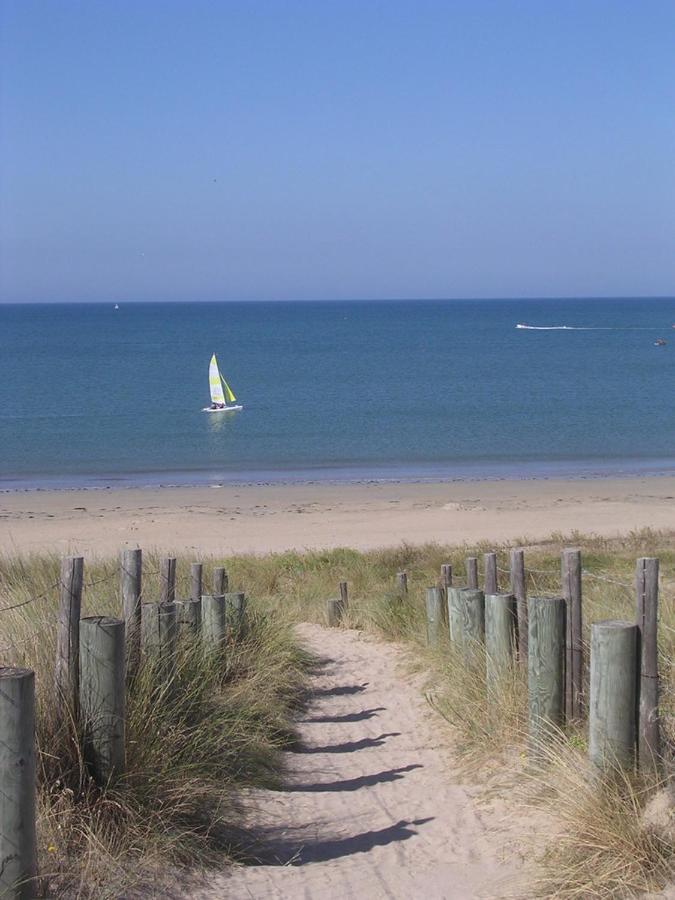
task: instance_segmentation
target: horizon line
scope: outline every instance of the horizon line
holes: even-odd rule
[[[402,297],[380,298],[300,298],[290,299],[286,298],[228,299],[178,299],[174,298],[126,300],[117,298],[86,300],[29,300],[21,301],[0,299],[0,306],[92,305],[121,304],[129,305],[156,304],[244,304],[285,303],[289,304],[312,303],[408,303],[498,302],[575,301],[581,300],[594,301],[617,300],[675,300],[675,294],[636,295],[632,294],[610,295],[597,295],[496,296],[464,297]]]

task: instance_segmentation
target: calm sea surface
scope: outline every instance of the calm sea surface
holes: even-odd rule
[[[0,306],[0,487],[176,483],[309,479],[416,478],[675,471],[675,299],[661,300],[311,303],[140,304]],[[207,368],[212,351],[245,410],[225,416],[201,413],[208,400]],[[579,330],[517,330],[518,321],[541,326],[570,325]],[[659,336],[669,341],[666,347],[653,346]]]

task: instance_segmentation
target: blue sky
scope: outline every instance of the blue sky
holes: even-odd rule
[[[552,2],[389,0],[251,0],[247,2],[152,0],[0,0],[0,240],[0,288],[3,301],[302,299],[673,295],[675,286],[675,1]]]

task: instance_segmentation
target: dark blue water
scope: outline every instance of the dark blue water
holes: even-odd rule
[[[0,477],[5,487],[32,484],[159,483],[298,478],[458,477],[490,475],[671,469],[675,467],[675,299],[664,300],[179,304],[77,305],[0,306]],[[200,411],[208,401],[207,367],[213,351],[245,410],[215,417]],[[518,321],[538,325],[575,325],[580,331],[517,331]],[[666,347],[653,346],[659,336],[669,341]]]

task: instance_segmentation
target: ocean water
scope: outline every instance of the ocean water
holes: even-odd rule
[[[0,305],[0,487],[225,482],[305,479],[453,478],[675,471],[675,300],[618,300],[163,304],[19,305]],[[207,368],[212,351],[245,410],[227,415],[208,415],[200,411],[208,402]],[[539,326],[575,326],[564,330],[515,329],[518,322]],[[669,341],[666,347],[653,346],[659,336]]]

